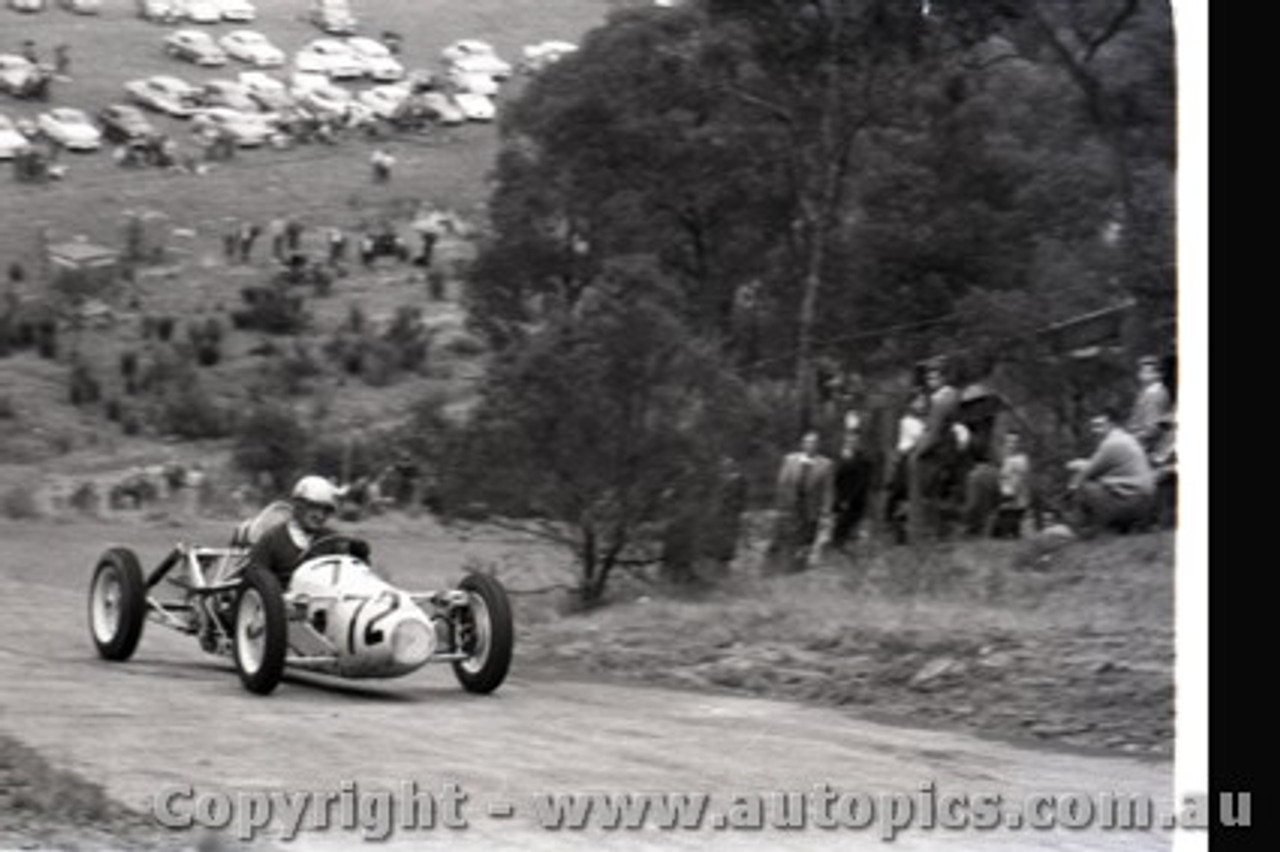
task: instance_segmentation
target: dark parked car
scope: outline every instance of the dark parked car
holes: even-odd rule
[[[105,137],[111,142],[120,143],[153,138],[157,133],[156,129],[147,119],[139,108],[124,104],[112,104],[101,110],[97,117]]]

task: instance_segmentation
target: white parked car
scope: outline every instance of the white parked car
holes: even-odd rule
[[[60,0],[60,5],[66,10],[77,14],[92,15],[100,14],[102,6],[101,0]]]
[[[215,24],[222,21],[222,12],[221,8],[216,0],[175,0],[180,18],[196,23],[207,24]]]
[[[254,147],[264,145],[275,132],[272,122],[260,113],[249,113],[225,107],[217,107],[203,110],[193,118],[193,131],[215,130],[229,135],[239,147]]]
[[[259,108],[269,113],[283,114],[297,109],[297,101],[282,81],[262,72],[242,72],[238,77],[239,82],[249,96],[258,104]]]
[[[170,56],[192,62],[198,66],[217,67],[227,64],[227,54],[217,43],[212,35],[204,31],[191,29],[182,29],[173,32],[164,39],[164,49]]]
[[[493,121],[497,110],[492,100],[486,96],[467,92],[461,92],[454,95],[453,99],[467,120],[481,122]]]
[[[406,85],[390,84],[372,87],[359,93],[357,100],[366,107],[375,115],[380,118],[389,120],[395,115],[396,111],[410,94],[410,90]]]
[[[218,44],[231,57],[258,67],[282,67],[286,60],[285,52],[273,44],[264,34],[251,30],[234,30],[221,37]]]
[[[256,17],[256,8],[250,0],[215,0],[217,6],[219,7],[222,19],[227,21],[245,23],[254,21]]]
[[[488,97],[495,97],[499,91],[499,85],[495,79],[487,73],[472,71],[464,71],[455,67],[450,69],[447,76],[448,81],[456,91],[482,95]]]
[[[365,75],[365,62],[346,43],[335,39],[319,39],[308,44],[296,53],[294,59],[294,67],[298,72],[323,74],[332,79],[351,79],[360,78]]]
[[[9,0],[8,4],[11,9],[21,12],[40,12],[45,8],[45,4],[44,0]]]
[[[529,45],[522,48],[522,69],[528,73],[537,73],[568,55],[577,51],[579,46],[571,42],[551,40]]]
[[[141,105],[177,118],[188,118],[195,114],[201,106],[199,90],[179,78],[167,75],[158,75],[148,78],[130,81],[124,84],[124,88],[133,101]]]
[[[75,151],[96,151],[101,145],[101,132],[84,111],[69,107],[58,107],[40,115],[36,123],[40,131],[62,146]]]
[[[442,56],[447,65],[465,70],[487,73],[500,81],[510,77],[513,69],[509,63],[499,57],[493,47],[486,42],[473,39],[463,39],[453,43],[444,49]]]
[[[10,118],[0,114],[0,159],[11,159],[27,152],[31,146],[29,141],[18,129]]]
[[[313,0],[309,16],[310,21],[326,33],[337,35],[349,35],[355,33],[357,28],[357,22],[345,0]]]
[[[39,70],[35,65],[25,58],[16,54],[0,54],[0,92],[7,92],[15,95],[25,90],[39,74]]]
[[[442,92],[436,91],[428,91],[420,95],[424,107],[432,113],[437,121],[445,125],[458,125],[467,122],[467,117],[454,100]]]
[[[335,118],[346,118],[356,103],[354,95],[350,91],[326,82],[310,86],[297,88],[293,93],[300,105],[322,117]]]
[[[347,39],[345,42],[364,63],[366,72],[372,80],[380,82],[395,82],[405,78],[406,71],[402,64],[394,58],[389,48],[384,44],[372,38],[358,36]]]

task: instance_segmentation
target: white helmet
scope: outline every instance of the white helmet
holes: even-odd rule
[[[309,475],[301,478],[295,485],[291,495],[293,499],[337,509],[341,491],[328,480],[319,476]]]

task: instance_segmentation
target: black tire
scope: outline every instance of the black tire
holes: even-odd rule
[[[456,615],[455,624],[459,649],[471,655],[467,659],[455,661],[453,667],[457,679],[468,692],[483,694],[496,690],[504,680],[508,672],[513,654],[514,634],[510,604],[505,590],[499,581],[488,575],[472,573],[464,577],[457,587],[469,593],[473,604]]]
[[[115,662],[127,661],[134,652],[141,637],[147,611],[145,579],[136,554],[127,548],[115,547],[106,551],[97,563],[91,584],[89,599],[89,630],[98,653],[103,659]]]
[[[278,579],[268,571],[253,570],[244,575],[244,581],[237,595],[234,609],[233,640],[233,659],[242,683],[247,690],[258,695],[267,695],[277,687],[283,676],[287,649],[288,626],[284,599]]]

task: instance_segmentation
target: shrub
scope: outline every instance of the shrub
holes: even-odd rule
[[[287,407],[269,404],[263,404],[250,411],[235,429],[232,462],[236,468],[254,477],[265,476],[274,490],[281,493],[302,469],[310,454],[311,436],[295,413]]]
[[[37,491],[32,484],[15,485],[8,489],[0,500],[0,505],[6,518],[13,520],[28,520],[40,517],[41,513],[35,496]]]
[[[72,367],[70,375],[70,389],[69,393],[71,403],[76,406],[91,404],[97,402],[101,395],[101,387],[90,366],[84,362],[77,359]]]

